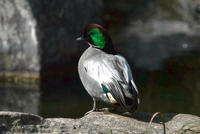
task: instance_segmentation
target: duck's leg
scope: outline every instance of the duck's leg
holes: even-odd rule
[[[84,114],[87,115],[92,112],[97,111],[98,111],[96,107],[96,100],[97,99],[93,98],[93,106],[92,110],[89,111]]]
[[[93,98],[93,106],[92,111],[97,111],[96,104],[96,100],[97,99]]]

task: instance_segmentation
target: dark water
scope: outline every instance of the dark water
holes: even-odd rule
[[[156,72],[140,72],[135,75],[137,79],[135,80],[139,89],[140,93],[141,103],[137,111],[148,112],[155,112],[160,111],[166,113],[186,113],[198,115],[200,116],[200,109],[199,105],[200,99],[200,78],[199,80],[200,73],[199,71],[177,72],[162,71]],[[68,89],[64,90],[56,91],[52,91],[43,93],[38,89],[12,86],[7,87],[3,86],[0,87],[0,110],[16,111],[27,112],[31,113],[38,114],[45,117],[68,117],[77,118],[83,116],[83,114],[92,108],[92,100],[86,92],[80,83],[73,83],[75,84],[68,85]]]

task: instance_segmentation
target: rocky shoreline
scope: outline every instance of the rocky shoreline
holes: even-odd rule
[[[160,118],[158,116],[152,123],[150,128],[148,128],[149,122],[152,115],[151,113],[135,113],[131,115],[126,114],[120,115],[112,113],[94,112],[90,114],[79,119],[63,118],[44,118],[37,115],[29,114],[30,113],[10,112],[2,111],[0,114],[0,132],[4,134],[11,133],[54,133],[59,134],[63,133],[70,134],[87,134],[85,133],[94,134],[109,134],[107,133],[116,134],[143,134],[147,133],[156,134],[163,134],[163,127],[160,122]],[[166,132],[172,134],[182,134],[180,133],[193,134],[200,133],[200,117],[194,115],[186,114],[164,114],[165,119],[166,121],[165,126],[166,124]]]

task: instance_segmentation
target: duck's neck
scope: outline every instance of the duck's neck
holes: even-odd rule
[[[90,47],[88,48],[91,48],[102,51],[106,53],[116,55],[117,54],[112,44],[113,43],[108,44],[107,43],[103,49],[100,49],[100,48],[93,46],[95,45],[91,45],[90,43],[88,43]]]
[[[116,55],[117,54],[112,44],[106,44],[106,45],[102,50],[107,53],[110,54]]]
[[[116,55],[116,52],[114,48],[112,42],[112,38],[111,40],[110,36],[106,36],[107,38],[106,37],[106,42],[105,46],[102,50],[107,53],[110,54]]]

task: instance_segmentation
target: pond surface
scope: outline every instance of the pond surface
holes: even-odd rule
[[[200,99],[199,95],[200,93],[200,79],[199,81],[200,72],[197,71],[185,73],[161,72],[141,72],[135,75],[138,76],[136,80],[140,93],[141,103],[137,111],[146,112],[155,112],[159,111],[167,113],[185,113],[199,115],[200,117],[200,109],[199,105]],[[26,87],[6,86],[0,86],[0,110],[9,111],[18,111],[31,113],[40,115],[44,117],[65,117],[78,118],[83,116],[85,112],[89,111],[92,107],[92,100],[86,92],[82,86],[80,82],[76,83],[66,86],[69,88],[65,90],[60,90],[48,92],[42,92],[38,89],[30,88]],[[79,81],[79,79],[76,80]]]

